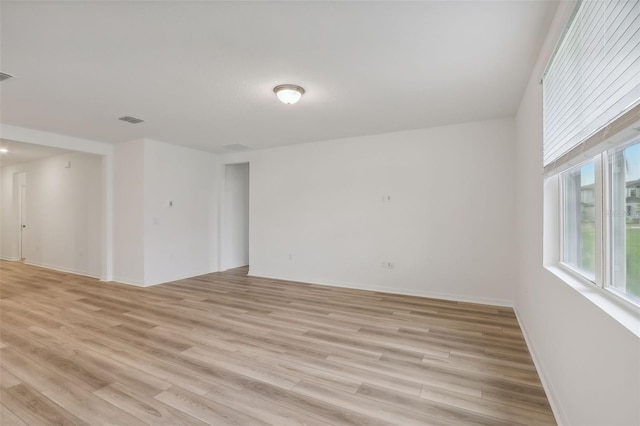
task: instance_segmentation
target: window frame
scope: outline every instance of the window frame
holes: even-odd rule
[[[578,276],[592,284],[597,285],[599,275],[598,244],[599,237],[598,230],[598,205],[597,201],[598,185],[598,167],[596,157],[586,159],[579,163],[557,173],[558,177],[559,191],[558,190],[559,198],[558,202],[559,216],[559,256],[558,263]],[[564,177],[565,174],[577,169],[580,169],[590,162],[594,162],[594,208],[596,212],[595,217],[596,228],[595,243],[595,252],[594,259],[596,263],[595,265],[593,277],[587,275],[584,271],[565,261],[566,234],[565,231],[567,213],[565,210],[565,195],[567,190]]]
[[[640,307],[640,296],[636,297],[620,290],[614,284],[613,263],[612,259],[614,249],[613,238],[612,223],[614,219],[611,193],[612,189],[609,152],[613,150],[623,150],[629,147],[636,145],[640,146],[640,135],[631,138],[625,143],[617,145],[602,153],[602,162],[605,172],[604,176],[606,180],[606,184],[603,203],[603,218],[606,215],[605,232],[603,236],[605,239],[605,245],[603,254],[606,267],[606,273],[603,280],[603,288],[616,296],[620,297],[637,307]],[[624,219],[626,222],[626,213]]]
[[[612,258],[613,250],[611,225],[612,217],[611,182],[609,164],[609,151],[613,149],[623,149],[640,143],[640,134],[621,144],[613,146],[609,149],[584,159],[579,163],[568,166],[552,174],[557,177],[557,189],[558,193],[557,210],[557,240],[559,244],[555,264],[585,285],[594,287],[612,296],[627,307],[636,310],[640,309],[640,298],[635,297],[615,287],[613,281]],[[565,214],[564,201],[565,193],[564,174],[581,167],[590,162],[594,163],[595,234],[595,270],[593,279],[578,268],[564,261],[565,243]]]

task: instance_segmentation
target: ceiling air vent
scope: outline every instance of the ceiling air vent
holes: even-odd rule
[[[240,151],[251,150],[252,148],[245,145],[239,144],[231,144],[229,145],[224,145],[223,148],[234,151]]]
[[[0,81],[3,81],[9,79],[13,77],[12,75],[1,72],[0,73]]]
[[[144,122],[144,120],[130,116],[122,116],[124,117],[120,117],[119,120],[127,122],[132,124],[136,124]]]

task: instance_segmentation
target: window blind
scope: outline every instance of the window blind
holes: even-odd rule
[[[583,0],[577,5],[577,9],[559,45],[543,79],[544,119],[544,143],[543,150],[545,171],[564,163],[588,150],[594,155],[593,148],[611,135],[611,123],[628,113],[632,113],[634,117],[626,116],[624,121],[628,124],[640,120],[636,107],[640,100],[640,0]]]

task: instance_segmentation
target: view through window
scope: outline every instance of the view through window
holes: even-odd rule
[[[609,230],[611,237],[611,274],[610,285],[614,288],[625,293],[629,296],[640,300],[640,158],[640,143],[636,143],[630,146],[618,148],[609,153],[609,179],[610,183],[609,206]]]
[[[595,209],[595,165],[592,161],[583,165],[571,169],[563,174],[563,254],[562,258],[563,262],[584,275],[591,280],[595,280],[595,260],[596,252],[595,248],[596,234]]]

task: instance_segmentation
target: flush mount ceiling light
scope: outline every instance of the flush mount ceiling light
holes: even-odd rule
[[[6,148],[0,148],[0,153],[7,153],[10,151]]]
[[[298,102],[301,98],[305,91],[302,87],[296,85],[290,84],[277,85],[273,90],[277,96],[279,100],[285,104],[294,104]]]

